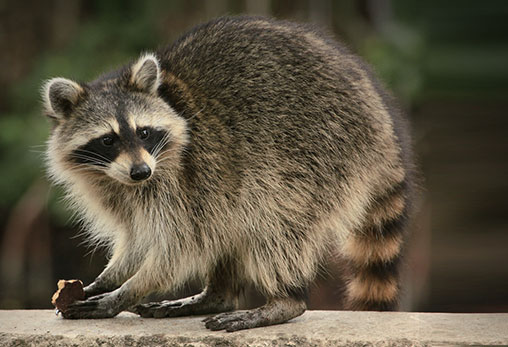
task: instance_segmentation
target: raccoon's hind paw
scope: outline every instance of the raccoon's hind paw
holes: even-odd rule
[[[250,311],[240,311],[224,313],[207,318],[202,321],[205,323],[206,328],[214,331],[219,330],[225,330],[228,332],[238,331],[239,330],[252,328],[265,325],[260,321],[259,317],[255,314],[254,310]]]
[[[228,332],[232,332],[244,329],[266,326],[283,323],[304,313],[306,307],[305,302],[290,298],[282,298],[271,301],[263,306],[253,310],[231,312],[219,314],[215,316],[209,317],[203,320],[206,327],[211,330],[225,330]]]

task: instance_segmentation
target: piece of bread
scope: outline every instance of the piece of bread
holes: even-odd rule
[[[67,309],[68,305],[78,300],[85,300],[85,294],[83,288],[83,283],[79,280],[75,279],[73,280],[59,280],[57,284],[58,290],[54,294],[52,298],[52,303],[60,312],[64,313]]]

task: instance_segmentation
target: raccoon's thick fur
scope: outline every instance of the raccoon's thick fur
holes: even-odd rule
[[[112,252],[107,267],[85,290],[88,299],[77,302],[64,314],[66,318],[109,318],[128,308],[147,318],[227,312],[206,319],[208,329],[231,331],[284,322],[305,312],[305,293],[326,257],[337,254],[348,262],[345,299],[349,309],[395,310],[400,289],[398,271],[412,187],[410,155],[404,122],[364,63],[337,42],[306,26],[254,17],[220,18],[192,30],[167,48],[141,56],[137,61],[86,84],[60,78],[51,79],[44,85],[45,113],[55,121],[47,151],[50,176],[67,189],[72,204],[83,220],[92,241],[107,245]],[[174,290],[192,278],[202,279],[207,285],[200,295],[176,301],[138,304],[145,295],[158,290]],[[247,285],[254,285],[267,299],[265,306],[249,311],[225,312],[234,310],[239,292]]]

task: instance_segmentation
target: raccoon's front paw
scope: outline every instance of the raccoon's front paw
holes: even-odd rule
[[[65,312],[62,312],[62,316],[67,319],[87,319],[106,318],[110,318],[115,316],[123,310],[118,303],[116,295],[110,293],[106,293],[91,297],[89,299],[77,301],[69,305]]]
[[[170,301],[155,302],[144,304],[140,304],[132,307],[131,312],[137,313],[144,318],[155,318],[174,317],[192,315],[197,315],[224,312],[233,310],[235,307],[235,303],[230,297],[205,289],[202,293],[178,300]]]

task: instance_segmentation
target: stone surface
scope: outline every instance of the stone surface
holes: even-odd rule
[[[415,346],[460,344],[465,345],[508,345],[508,314],[468,314],[377,312],[317,311],[308,311],[304,315],[285,324],[230,333],[208,331],[201,321],[203,317],[156,319],[143,319],[133,314],[123,313],[113,319],[93,320],[65,320],[55,315],[53,310],[0,310],[0,346],[88,346],[92,345],[109,346],[245,346]]]

